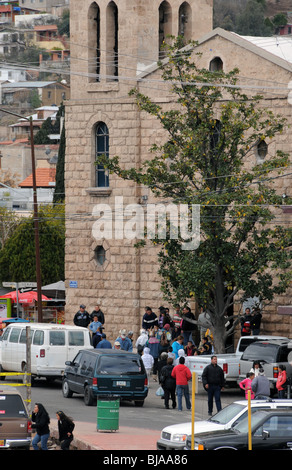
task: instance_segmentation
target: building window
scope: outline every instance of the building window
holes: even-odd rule
[[[210,61],[209,67],[209,71],[214,72],[218,72],[223,70],[223,62],[220,57],[215,57],[214,59]]]
[[[103,266],[106,260],[106,252],[103,246],[97,246],[94,251],[95,260],[99,266]]]
[[[103,155],[109,156],[109,133],[108,128],[105,123],[99,123],[96,128],[95,139],[96,157]],[[109,187],[109,177],[108,172],[103,165],[96,164],[96,179],[95,183],[96,187]]]
[[[166,54],[164,50],[163,49],[163,45],[166,40],[167,40],[167,36],[172,34],[172,12],[170,4],[166,1],[164,1],[160,4],[159,9],[159,59],[163,59],[164,58]]]
[[[257,144],[256,149],[256,158],[259,163],[263,162],[268,152],[268,144],[263,140],[262,140]]]
[[[100,82],[100,9],[98,5],[94,2],[90,6],[88,14],[88,40],[89,62],[89,82]]]
[[[186,44],[192,37],[192,13],[190,5],[186,2],[185,2],[180,6],[179,11],[179,20],[178,33],[179,35],[184,37]]]
[[[118,24],[118,9],[115,3],[113,1],[108,4],[106,15],[106,26],[107,30],[106,37],[107,64],[107,80],[115,80],[114,77],[118,77]]]

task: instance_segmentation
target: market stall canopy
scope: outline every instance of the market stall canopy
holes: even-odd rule
[[[32,291],[21,293],[18,290],[18,302],[21,303],[31,303],[35,301],[37,301],[37,293],[36,291]],[[12,302],[17,302],[17,295],[16,291],[12,291],[2,296],[2,298],[11,298]],[[47,301],[51,299],[44,295],[42,295],[42,301]]]
[[[53,299],[58,300],[65,300],[65,282],[63,281],[59,281],[45,286],[44,287],[43,285],[41,290],[48,296],[49,296]]]

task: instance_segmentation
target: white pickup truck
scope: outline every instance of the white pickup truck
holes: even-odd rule
[[[217,358],[217,364],[223,369],[226,383],[226,385],[232,386],[237,384],[239,376],[239,362],[243,352],[252,343],[256,341],[263,341],[274,339],[282,339],[286,340],[289,338],[277,336],[260,335],[256,336],[243,336],[239,339],[235,353],[215,354]],[[196,373],[199,381],[201,381],[202,374],[204,369],[211,361],[211,355],[200,355],[196,356],[189,356],[185,358],[185,363],[192,373]]]

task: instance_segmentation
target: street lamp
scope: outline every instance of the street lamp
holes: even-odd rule
[[[38,313],[38,321],[42,322],[43,318],[42,313],[42,304],[41,281],[41,275],[40,254],[39,237],[38,210],[37,197],[36,178],[35,157],[34,148],[33,125],[32,117],[24,117],[16,113],[0,108],[0,111],[7,113],[26,120],[30,123],[30,133],[31,155],[32,170],[33,190],[34,221],[35,239],[36,270],[37,291]]]

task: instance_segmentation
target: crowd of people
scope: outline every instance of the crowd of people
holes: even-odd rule
[[[156,373],[156,364],[161,353],[165,351],[171,352],[172,347],[175,355],[175,359],[178,359],[178,351],[183,348],[186,356],[202,354],[211,354],[213,350],[212,339],[212,335],[206,335],[200,340],[198,345],[195,344],[195,337],[194,332],[198,331],[197,322],[194,315],[189,307],[185,307],[181,310],[178,305],[173,315],[171,316],[168,309],[163,306],[159,307],[159,313],[157,316],[150,307],[146,307],[141,326],[140,334],[134,344],[133,332],[125,329],[121,329],[116,339],[111,343],[107,339],[105,331],[105,316],[98,304],[89,315],[84,304],[81,304],[79,310],[75,315],[73,320],[75,325],[85,327],[89,329],[92,335],[92,340],[94,348],[112,348],[131,351],[136,347],[137,351],[141,354],[145,346],[146,342],[154,359],[154,376]]]
[[[204,370],[202,376],[202,383],[208,394],[208,413],[212,415],[214,398],[218,412],[221,408],[220,394],[224,386],[224,374],[221,368],[217,364],[217,358],[214,354],[212,335],[208,329],[199,331],[196,319],[190,308],[177,306],[175,312],[171,315],[168,308],[161,306],[157,315],[150,306],[145,307],[140,333],[135,343],[133,337],[133,331],[120,330],[119,335],[112,344],[107,340],[104,331],[105,317],[98,304],[90,315],[86,310],[85,305],[80,305],[80,309],[74,317],[74,324],[81,326],[88,327],[92,334],[93,346],[97,348],[111,348],[129,351],[136,350],[141,356],[148,378],[152,375],[153,381],[159,383],[163,390],[164,406],[168,409],[171,401],[172,407],[182,411],[182,399],[184,395],[187,409],[191,408],[189,396],[188,383],[192,378],[189,369],[185,364],[185,357],[199,355],[210,355],[210,364]],[[247,398],[249,389],[252,398],[256,398],[270,396],[270,384],[260,363],[255,362],[253,367],[245,379],[240,382],[240,388],[244,390]],[[241,336],[259,335],[262,315],[257,307],[252,310],[246,308],[241,320]],[[287,383],[287,376],[284,364],[280,367],[276,386],[279,398],[285,398]]]
[[[246,378],[242,380],[239,384],[240,388],[245,391],[245,397],[248,398],[249,393],[251,399],[265,398],[270,396],[270,384],[269,379],[265,376],[265,372],[263,367],[260,361],[254,361],[253,366],[250,371],[246,374]],[[288,385],[288,379],[285,365],[280,364],[279,367],[278,375],[276,383],[276,387],[279,399],[285,398]]]

